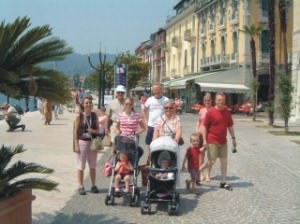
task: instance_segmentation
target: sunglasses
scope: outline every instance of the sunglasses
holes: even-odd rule
[[[164,107],[165,110],[169,110],[167,109],[171,110],[174,108],[172,107]]]
[[[131,103],[125,103],[125,105],[134,105]]]
[[[124,94],[124,92],[117,92],[117,94]]]

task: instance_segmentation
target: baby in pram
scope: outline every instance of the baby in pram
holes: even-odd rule
[[[130,190],[130,177],[133,171],[133,166],[129,159],[127,154],[123,152],[121,152],[119,156],[119,160],[116,165],[115,170],[116,174],[115,179],[115,192],[120,192],[120,182],[123,177],[125,184],[125,188],[124,192],[129,192]]]
[[[158,159],[158,163],[160,167],[160,169],[165,170],[169,169],[171,161],[171,157],[168,151],[164,151],[162,152],[161,152]],[[155,176],[158,179],[174,179],[174,173],[170,172],[158,172],[160,173],[156,173]]]

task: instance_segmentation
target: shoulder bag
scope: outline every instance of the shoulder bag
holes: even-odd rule
[[[164,119],[163,119],[162,115],[161,118],[163,121],[165,125],[166,123],[166,125],[174,137],[175,137],[175,134]],[[182,136],[181,136],[179,140],[178,145],[183,145],[184,144],[184,140]]]

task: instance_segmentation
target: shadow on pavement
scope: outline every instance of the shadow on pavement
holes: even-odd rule
[[[108,223],[121,224],[125,224],[130,223],[116,217],[109,217],[105,215],[100,215],[88,214],[81,212],[79,213],[75,213],[71,215],[67,215],[62,213],[57,214],[53,220],[53,216],[54,215],[52,215],[45,213],[38,214],[33,220],[33,224],[47,223],[56,224],[83,224],[81,223],[90,224],[104,224]],[[51,222],[52,219],[53,221]]]

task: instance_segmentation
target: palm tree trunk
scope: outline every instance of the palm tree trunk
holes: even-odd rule
[[[269,24],[268,22],[269,28],[269,50],[270,54],[269,75],[269,79],[268,100],[268,109],[269,125],[273,125],[274,121],[274,100],[275,80],[275,64],[276,66],[275,51],[275,1],[273,0],[269,0],[268,9],[268,16]]]
[[[255,121],[256,121],[256,114],[257,96],[257,82],[256,65],[256,52],[255,41],[252,37],[251,39],[250,44],[251,51],[252,63],[252,69],[253,77],[255,84],[254,82],[253,95],[253,115],[252,120]]]

